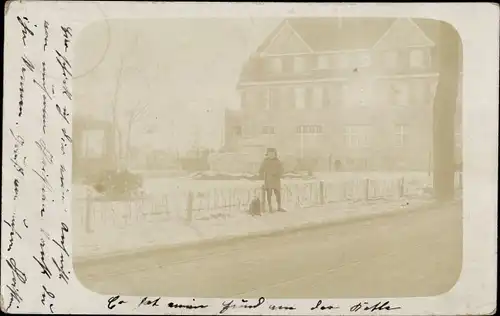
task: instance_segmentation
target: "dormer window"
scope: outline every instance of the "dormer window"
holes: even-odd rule
[[[270,72],[275,73],[279,73],[283,72],[283,62],[281,58],[277,57],[267,58],[267,68],[269,71]]]
[[[318,69],[329,69],[330,67],[330,61],[331,57],[328,55],[319,55],[317,61],[318,59]]]
[[[332,56],[334,60],[335,66],[335,68],[342,69],[348,68],[350,65],[349,55],[344,53],[339,53],[341,54],[336,54]]]
[[[307,58],[304,56],[296,56],[294,59],[294,72],[298,73],[302,73],[306,71],[307,71]]]
[[[421,49],[415,49],[417,50],[412,50],[410,53],[410,67],[413,68],[423,68],[427,67],[428,57],[426,51],[425,51]]]
[[[360,67],[369,67],[371,64],[371,57],[369,52],[360,52],[362,53],[358,53],[356,57],[357,57],[357,66]]]

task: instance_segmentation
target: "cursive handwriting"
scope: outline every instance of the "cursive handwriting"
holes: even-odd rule
[[[21,117],[23,112],[24,102],[24,94],[25,90],[24,90],[26,78],[26,71],[29,70],[34,73],[35,68],[31,61],[25,56],[21,58],[24,64],[21,68],[21,72],[19,86],[19,98],[18,107],[19,111],[18,113],[18,117]]]
[[[148,297],[144,297],[138,305],[137,307],[140,307],[141,305],[150,306],[155,306],[153,307],[159,306],[158,303],[160,301],[160,297],[154,300],[149,300],[149,298]]]
[[[64,173],[65,175],[66,170],[65,166],[61,164],[60,167],[60,187],[62,191],[61,194],[61,198],[64,203],[65,200],[66,187],[65,184],[65,178]]]
[[[68,48],[68,44],[70,43],[72,36],[72,29],[69,27],[67,27],[61,26],[61,30],[63,31],[64,42],[65,52],[67,52]]]
[[[297,309],[293,306],[279,305],[275,305],[271,304],[270,306],[269,304],[269,309],[272,310],[295,310]]]
[[[48,45],[49,31],[48,33],[49,25],[48,21],[44,21],[44,29],[45,33],[44,42],[43,50],[46,51],[46,48]]]
[[[45,144],[44,140],[40,139],[39,141],[35,141],[35,143],[39,149],[43,156],[43,159],[47,161],[49,164],[53,164],[54,157],[52,153],[48,150],[46,143]]]
[[[10,292],[10,296],[9,303],[6,310],[9,310],[15,300],[19,305],[23,300],[19,293],[19,289],[17,287],[17,281],[19,280],[21,283],[26,284],[27,280],[26,274],[17,267],[17,264],[14,258],[9,258],[11,259],[6,260],[7,264],[12,272],[12,281],[10,285],[7,285],[7,287]]]
[[[67,133],[66,129],[64,128],[62,128],[63,136],[68,142],[72,143],[72,139]]]
[[[10,132],[13,137],[14,137],[15,141],[13,152],[13,154],[11,158],[11,162],[12,162],[17,172],[24,176],[24,169],[20,164],[18,161],[19,152],[24,145],[24,139],[22,136],[14,134],[14,132],[10,128]]]
[[[56,59],[61,68],[64,79],[63,78],[62,84],[63,94],[70,100],[72,100],[72,96],[71,92],[70,92],[67,84],[70,77],[72,77],[71,69],[72,67],[71,65],[65,56],[63,56],[60,52],[56,50],[57,55]]]
[[[64,270],[64,265],[65,259],[64,255],[68,256],[69,258],[69,254],[66,248],[65,243],[65,233],[69,232],[69,229],[67,225],[63,222],[61,222],[61,238],[59,242],[54,239],[51,240],[62,250],[60,257],[59,265],[53,257],[52,260],[59,272],[59,279],[61,279],[67,283],[68,285],[69,277],[68,278],[69,271],[67,274]]]
[[[110,298],[109,297],[107,306],[110,310],[116,307],[116,305],[119,305],[127,303],[126,301],[120,300],[119,301],[120,296],[114,296]]]
[[[45,62],[42,62],[42,83],[40,83],[35,79],[33,79],[33,82],[43,91],[42,98],[42,130],[43,134],[46,134],[47,120],[47,98],[51,99],[52,101],[52,98],[47,90],[46,83],[46,66]]]
[[[45,261],[45,246],[46,246],[44,238],[42,237],[40,240],[40,258],[33,256],[34,260],[38,263],[42,270],[41,269],[41,274],[44,275],[46,275],[50,280],[52,276],[52,273],[49,268]]]
[[[241,300],[242,304],[236,304],[233,300],[226,302],[225,300],[222,304],[223,308],[219,311],[219,315],[224,313],[229,309],[237,309],[241,308],[248,309],[253,309],[257,308],[262,305],[265,301],[265,297],[260,297],[257,302],[256,304],[247,304],[249,300],[243,299]]]
[[[19,195],[19,179],[15,178],[13,182],[14,186],[14,193],[13,200],[17,200]]]
[[[69,114],[66,107],[65,106],[62,110],[61,107],[57,104],[56,103],[56,108],[60,116],[65,120],[68,125],[69,123],[69,122],[68,118]]]
[[[43,292],[41,296],[41,302],[45,307],[45,301],[46,303],[47,296],[52,299],[55,299],[55,295],[47,289],[45,285],[42,285],[42,288]],[[53,305],[55,304],[50,303],[49,305],[49,309],[51,313],[55,313],[53,311]]]
[[[61,238],[60,243],[54,239],[51,240],[69,257],[69,254],[65,246],[65,233],[69,232],[69,229],[67,225],[63,222],[61,222]]]
[[[9,244],[7,250],[7,251],[11,251],[13,247],[14,243],[14,237],[16,234],[18,238],[21,239],[22,239],[21,235],[17,231],[15,228],[15,211],[10,222],[10,223],[4,220],[4,224],[5,223],[9,226],[11,230],[9,233]]]
[[[43,96],[44,105],[46,106],[46,100],[47,96],[51,101],[52,99],[52,98],[47,89],[46,82],[46,75],[47,77],[46,68],[46,64],[44,60],[42,63],[42,82],[40,83],[35,79],[33,79],[33,81],[43,92],[44,93]]]
[[[351,312],[357,312],[361,310],[364,311],[368,311],[372,312],[379,311],[388,310],[386,311],[399,309],[402,307],[391,307],[389,301],[387,301],[383,303],[381,302],[377,302],[377,303],[373,305],[369,305],[369,303],[367,302],[359,303],[355,305],[353,305],[350,309]]]
[[[183,304],[179,304],[172,302],[170,302],[166,305],[170,308],[181,309],[199,309],[206,308],[209,306],[207,305],[201,305]],[[194,299],[193,300],[194,302]]]
[[[38,176],[42,180],[41,195],[41,206],[40,213],[41,217],[43,217],[47,207],[46,203],[47,197],[46,193],[47,189],[51,192],[53,191],[52,185],[50,184],[48,170],[47,171],[48,164],[52,165],[54,158],[53,154],[48,150],[47,146],[44,141],[41,139],[35,142],[42,155],[41,163],[42,167],[40,173],[34,169],[32,169]]]
[[[52,261],[53,263],[56,267],[59,273],[58,278],[63,280],[67,285],[69,281],[69,275],[68,277],[69,271],[67,274],[64,270],[64,258],[62,254],[61,253],[60,259],[60,263],[58,264],[56,260],[52,257]]]
[[[23,44],[26,48],[26,40],[28,35],[33,36],[34,36],[34,32],[28,27],[29,21],[27,17],[22,17],[17,16],[17,19],[20,25],[21,25],[21,29],[22,35]]]
[[[339,309],[339,307],[338,306],[328,305],[323,305],[323,301],[322,300],[318,300],[317,304],[313,307],[311,307],[311,310],[315,310],[317,309],[322,310],[326,310]]]
[[[20,270],[17,266],[16,260],[13,258],[8,259],[10,260],[6,260],[7,263],[10,269],[12,270],[13,276],[15,276],[21,283],[26,284],[27,280],[27,277],[25,273]]]

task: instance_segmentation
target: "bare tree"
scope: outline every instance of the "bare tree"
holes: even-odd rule
[[[127,119],[127,130],[126,139],[125,152],[124,154],[126,159],[125,159],[127,166],[130,162],[131,146],[131,141],[132,131],[134,124],[138,122],[146,114],[149,107],[149,103],[145,103],[145,104],[138,103],[136,107],[130,111],[129,117]]]
[[[136,34],[130,43],[129,47],[123,50],[119,58],[119,62],[117,72],[115,79],[116,80],[111,104],[112,112],[112,119],[114,130],[114,147],[114,153],[115,165],[121,164],[123,160],[128,165],[130,158],[131,137],[134,124],[143,118],[149,106],[149,102],[143,102],[139,101],[131,110],[126,110],[127,106],[125,104],[131,101],[127,99],[123,100],[119,98],[123,88],[123,80],[126,73],[125,71],[127,67],[127,58],[135,52],[134,48],[138,47],[139,36]],[[120,117],[125,117],[125,122],[121,123],[120,121]],[[147,94],[149,96],[149,90]]]

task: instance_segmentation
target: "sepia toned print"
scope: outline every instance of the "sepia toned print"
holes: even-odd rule
[[[402,18],[296,17],[284,18],[105,20],[86,27],[75,42],[75,73],[82,74],[73,78],[73,245],[74,269],[81,283],[93,291],[104,294],[201,297],[278,298],[434,296],[449,291],[458,280],[462,266],[462,48],[460,38],[451,25],[434,20]]]

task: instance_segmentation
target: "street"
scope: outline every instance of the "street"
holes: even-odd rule
[[[449,291],[457,281],[461,270],[462,256],[462,204],[457,202],[439,208],[406,212],[402,209],[401,214],[343,224],[335,224],[325,227],[278,235],[228,242],[220,245],[176,250],[160,250],[144,254],[125,256],[75,265],[75,272],[84,286],[98,293],[145,296],[231,297],[240,298],[252,298],[262,296],[269,298],[321,298],[368,297],[431,296]]]

